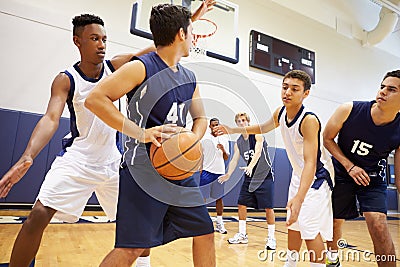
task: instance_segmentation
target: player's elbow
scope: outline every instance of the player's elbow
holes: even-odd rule
[[[91,92],[86,99],[84,103],[85,108],[86,108],[94,113],[95,113],[96,110],[98,105],[97,102],[98,102],[98,98],[97,98],[95,93],[93,92]]]

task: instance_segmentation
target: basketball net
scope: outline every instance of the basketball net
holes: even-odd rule
[[[207,40],[215,34],[217,30],[217,26],[213,21],[206,19],[203,18],[193,22],[193,32],[192,30],[193,38],[192,45],[190,49],[190,58],[195,59],[205,58],[206,57],[207,47]]]

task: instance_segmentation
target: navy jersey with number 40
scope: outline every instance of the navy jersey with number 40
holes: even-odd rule
[[[194,73],[177,63],[176,70],[174,70],[167,65],[154,51],[150,53],[134,59],[139,60],[144,64],[146,71],[146,76],[145,80],[139,87],[135,88],[127,94],[129,103],[128,108],[128,118],[134,122],[142,128],[150,128],[156,126],[171,123],[184,127],[186,126],[186,119],[196,85],[196,81]],[[145,146],[140,146],[138,141],[129,137],[126,143],[127,150],[125,154],[125,161],[132,163],[141,163],[148,157]],[[151,144],[147,144],[147,151],[150,145]]]
[[[352,110],[339,133],[338,138],[338,144],[346,157],[356,165],[364,169],[369,175],[371,179],[385,179],[386,173],[386,160],[390,152],[400,147],[400,117],[399,112],[393,121],[385,125],[378,126],[373,122],[371,114],[371,108],[375,101],[368,102],[366,101],[354,101]],[[335,175],[337,180],[346,179],[351,179],[344,168],[337,160],[333,159],[335,170]]]

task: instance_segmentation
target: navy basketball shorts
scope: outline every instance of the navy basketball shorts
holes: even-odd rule
[[[164,179],[156,174],[154,168],[148,164],[138,164],[131,168],[125,167],[120,169],[120,182],[116,226],[116,235],[115,248],[150,248],[164,244],[180,238],[191,237],[209,234],[214,232],[213,225],[205,205],[193,206],[177,206],[165,203],[148,194],[142,188],[131,175],[141,175],[146,179]],[[181,181],[174,181],[174,184],[179,184],[185,187],[190,187],[197,191],[201,200],[201,194],[192,176]],[[155,190],[164,191],[168,190],[158,186]]]
[[[256,190],[252,191],[248,190],[251,184],[251,178],[246,177],[243,182],[239,196],[238,200],[238,204],[243,206],[250,207],[257,209],[270,209],[274,207],[274,180],[270,172],[268,175]]]
[[[218,174],[212,173],[204,170],[201,172],[199,186],[204,198],[206,199],[208,198],[219,199],[223,197],[224,193],[224,184],[221,184],[217,181],[218,177],[222,176],[224,174]]]
[[[352,219],[357,217],[364,212],[378,212],[387,214],[387,206],[386,201],[387,191],[387,185],[385,180],[377,179],[371,179],[369,186],[358,185],[352,180],[346,179],[345,181],[336,178],[336,183],[332,195],[333,217],[337,219]],[[357,205],[357,199],[359,204],[359,211]]]

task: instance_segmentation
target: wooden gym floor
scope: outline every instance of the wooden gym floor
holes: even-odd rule
[[[115,223],[78,223],[76,224],[50,224],[44,234],[41,245],[36,258],[36,267],[58,266],[62,267],[79,266],[98,266],[105,255],[113,248]],[[282,253],[286,252],[287,230],[283,221],[279,220],[276,225],[277,250],[266,258],[263,250],[267,233],[266,222],[247,221],[247,230],[249,238],[249,244],[229,245],[226,240],[238,231],[238,222],[226,222],[225,225],[228,231],[226,235],[215,233],[215,239],[217,259],[217,266],[222,267],[241,266],[284,266]],[[368,232],[365,221],[360,220],[346,222],[344,226],[344,238],[351,247],[341,251],[342,265],[347,266],[377,266],[373,261],[374,257],[368,252],[373,252],[373,247]],[[174,241],[164,246],[152,249],[151,256],[152,267],[162,267],[166,266],[181,267],[192,266],[191,245],[191,238]],[[22,224],[0,224],[0,263],[8,263],[13,243]],[[389,227],[396,249],[399,267],[400,265],[400,215],[388,215],[394,219],[388,221]],[[0,210],[0,216],[27,216],[27,211],[12,211]],[[83,215],[91,216],[102,215],[102,212],[87,212]],[[265,213],[249,213],[249,217],[263,217]],[[235,212],[226,212],[223,217],[236,216]],[[302,260],[297,266],[309,266],[308,262]],[[276,213],[277,218],[285,218],[285,213]],[[306,251],[303,244],[302,252]],[[210,216],[216,216],[211,211]]]

